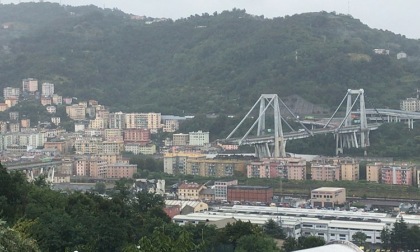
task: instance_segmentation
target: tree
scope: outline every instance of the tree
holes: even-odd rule
[[[391,249],[395,251],[400,250],[406,250],[408,246],[408,245],[407,241],[409,236],[409,232],[407,224],[405,222],[401,216],[400,220],[395,222],[394,224],[394,228],[391,230],[390,235],[390,241]]]
[[[141,238],[139,242],[137,247],[139,252],[159,252],[163,251],[172,252],[185,252],[196,251],[201,247],[200,244],[195,244],[192,238],[192,234],[187,231],[183,229],[175,239],[171,237],[165,233],[159,227],[149,236],[145,236]]]
[[[104,194],[106,190],[106,184],[102,182],[97,182],[95,185],[95,191],[99,193],[100,194]]]
[[[380,236],[382,243],[382,247],[385,249],[389,249],[391,245],[391,234],[389,229],[387,228],[383,228],[383,230],[381,232]]]
[[[302,236],[298,238],[298,241],[300,249],[304,249],[316,247],[325,245],[325,241],[322,237],[312,236]]]
[[[6,223],[4,221],[0,220],[0,251],[17,252],[36,252],[40,251],[37,245],[35,240],[29,238],[25,238],[21,233],[15,230],[6,227]]]
[[[277,245],[273,239],[265,235],[251,234],[252,235],[247,235],[243,236],[237,240],[237,246],[235,250],[235,252],[271,252],[280,251]]]
[[[279,223],[274,221],[273,219],[269,219],[263,226],[263,229],[264,233],[271,237],[278,239],[282,239],[286,238],[286,236],[282,228],[279,224]]]
[[[303,249],[311,248],[315,247],[322,246],[325,244],[325,240],[321,237],[311,236],[302,236],[297,239],[297,240],[291,237],[288,237],[285,241],[283,245],[283,249],[287,252],[292,251]]]
[[[227,224],[220,234],[220,241],[223,243],[228,244],[232,244],[235,248],[237,244],[237,241],[242,237],[248,235],[256,234],[260,234],[262,230],[257,226],[253,224],[250,222],[244,222],[240,220],[239,220],[232,224],[230,223]]]
[[[408,249],[411,250],[417,249],[420,248],[420,230],[419,226],[415,225],[409,229],[409,237],[407,242],[408,244]]]
[[[359,231],[359,232],[354,233],[352,236],[352,240],[356,245],[363,246],[365,243],[367,239],[367,235],[364,233]]]
[[[292,237],[288,237],[284,242],[282,248],[287,252],[289,252],[294,251],[299,249],[299,246],[297,240]]]

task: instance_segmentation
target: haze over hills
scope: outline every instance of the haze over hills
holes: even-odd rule
[[[310,13],[281,18],[269,19],[248,14],[243,10],[236,9],[219,13],[197,15],[175,21],[140,17],[135,18],[118,10],[101,9],[94,6],[72,7],[49,3],[24,3],[16,5],[0,5],[0,87],[20,86],[23,78],[32,77],[42,81],[54,82],[63,95],[74,96],[84,99],[96,99],[115,110],[132,111],[158,111],[164,113],[222,113],[229,114],[242,113],[250,108],[262,93],[277,93],[281,97],[297,95],[312,103],[328,108],[336,108],[348,88],[356,89],[364,88],[367,96],[368,106],[397,108],[401,99],[412,95],[420,81],[420,41],[409,39],[389,32],[372,29],[352,17],[333,13]],[[390,55],[379,55],[372,52],[376,47],[390,50]],[[408,58],[397,60],[396,54],[402,51],[408,54]]]

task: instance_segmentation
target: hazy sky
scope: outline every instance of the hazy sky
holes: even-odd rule
[[[310,12],[326,11],[330,12],[334,11],[338,13],[349,14],[371,27],[391,31],[395,33],[404,35],[409,38],[420,39],[420,29],[417,27],[420,22],[420,0],[60,0],[54,0],[51,2],[57,2],[68,5],[84,5],[93,4],[100,7],[111,8],[117,8],[125,12],[140,15],[144,15],[152,17],[165,17],[175,19],[196,14],[219,12],[225,10],[230,10],[235,7],[242,9],[246,9],[247,13],[259,15],[263,15],[266,17],[275,17]],[[0,0],[2,4],[24,2],[30,1],[4,0]]]

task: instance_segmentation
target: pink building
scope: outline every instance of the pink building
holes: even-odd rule
[[[127,129],[125,130],[124,131],[124,142],[130,142],[143,143],[145,144],[150,142],[150,131],[147,129]]]
[[[254,161],[247,165],[247,174],[248,178],[258,177],[259,178],[276,178],[278,177],[286,179],[295,180],[306,180],[306,161],[302,159],[296,158],[281,158],[279,159],[265,159],[258,161]]]
[[[311,167],[311,172],[312,180],[327,181],[336,181],[340,180],[341,174],[341,166],[339,165],[319,164],[312,164]]]
[[[412,185],[413,172],[410,168],[398,166],[386,166],[381,169],[381,179],[382,183],[386,184],[407,185]]]

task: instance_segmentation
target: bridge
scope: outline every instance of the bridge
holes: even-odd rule
[[[377,123],[368,124],[367,116],[367,111],[365,107],[364,89],[354,90],[349,89],[334,113],[322,127],[317,129],[308,129],[305,125],[286,105],[276,94],[262,94],[257,101],[230,134],[222,142],[241,145],[251,145],[255,147],[255,152],[257,157],[285,157],[286,153],[285,149],[287,141],[315,136],[321,134],[334,134],[336,141],[336,154],[343,153],[344,148],[364,148],[366,153],[366,147],[370,146],[369,137],[370,130],[376,130],[381,124]],[[247,119],[253,119],[252,113],[259,104],[258,116],[250,128],[240,137],[232,137],[238,134],[240,128]],[[280,103],[302,128],[297,131],[290,126],[285,117],[281,115],[279,105]],[[346,112],[344,118],[338,120],[338,123],[333,124],[332,122],[335,117],[346,100]],[[357,113],[360,123],[355,126],[352,122],[352,113]],[[271,128],[267,128],[269,118],[265,115],[272,111],[272,118]],[[291,131],[287,132],[283,132],[283,123],[287,125]],[[355,107],[358,100],[359,104],[357,112]],[[250,133],[256,130],[253,135]],[[374,113],[369,109],[369,113]]]
[[[382,122],[403,122],[407,123],[409,129],[413,129],[414,127],[414,120],[420,120],[420,112],[416,112],[406,111],[391,109],[366,109],[366,113],[367,119],[371,121]],[[360,115],[360,111],[356,111],[352,113],[356,114],[354,115]]]
[[[54,180],[54,175],[56,168],[61,166],[63,161],[59,160],[50,160],[52,161],[44,162],[19,162],[5,163],[4,166],[10,171],[22,171],[26,174],[28,181],[33,181],[36,176],[44,175],[46,177],[46,181],[52,183]]]

